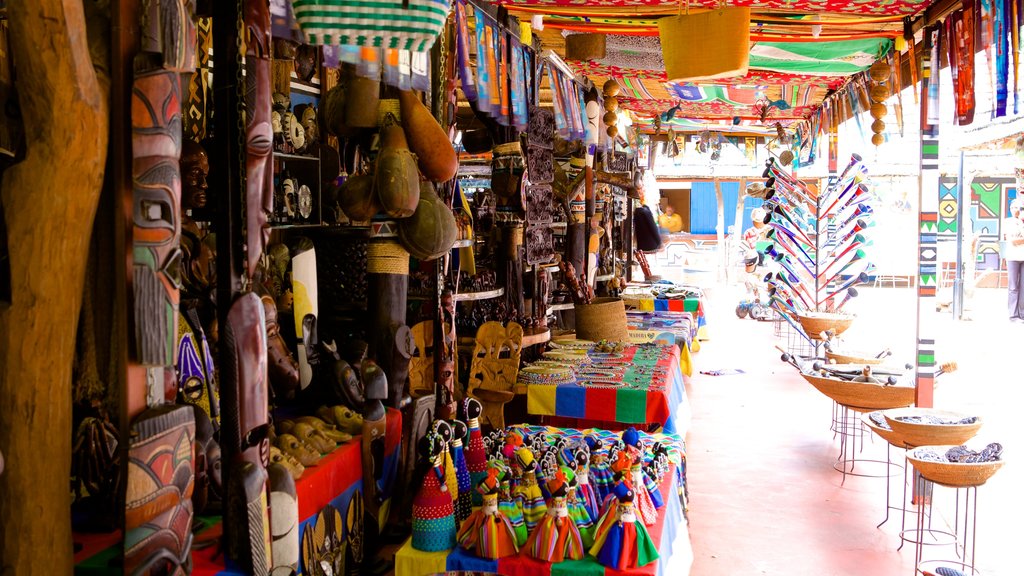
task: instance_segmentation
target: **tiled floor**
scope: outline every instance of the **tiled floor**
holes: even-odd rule
[[[695,375],[687,386],[693,414],[687,441],[693,576],[778,575],[914,575],[914,544],[907,544],[899,552],[900,512],[878,529],[886,514],[886,482],[885,478],[847,477],[832,469],[840,447],[830,428],[833,404],[780,361],[772,324],[737,319],[732,311],[740,293],[726,288],[710,291],[708,315],[712,338],[695,358],[698,370],[738,368],[746,373],[728,376]],[[1021,439],[1021,390],[1024,380],[1018,359],[1024,359],[1024,325],[1010,325],[1005,319],[1005,290],[979,290],[974,302],[973,322],[955,322],[946,314],[937,322],[938,362],[957,360],[960,371],[942,377],[936,393],[935,406],[982,416],[986,421],[977,439],[981,446],[990,441],[1002,442],[1008,464],[987,484],[978,490],[976,567],[982,575],[1024,575],[1024,564],[1014,556],[1023,529],[1014,523],[1024,516],[1024,497],[1012,487],[1022,485],[1014,456]],[[845,338],[866,348],[890,347],[901,362],[913,360],[916,301],[912,289],[867,288],[847,307],[860,316]],[[939,487],[934,494],[932,528],[952,523],[955,506],[952,491]],[[866,463],[868,459],[886,460],[886,443],[875,437],[858,454],[857,472],[881,473],[885,466]],[[924,558],[955,557],[953,547],[927,546]],[[901,505],[903,476],[900,470],[891,483],[892,505]],[[902,463],[902,452],[892,458]]]

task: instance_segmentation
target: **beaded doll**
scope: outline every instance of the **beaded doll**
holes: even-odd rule
[[[487,455],[479,422],[479,417],[482,411],[481,404],[475,399],[467,397],[462,402],[463,417],[468,425],[469,440],[465,450],[465,456],[467,468],[470,475],[471,485],[476,486],[487,477]],[[474,489],[471,493],[472,505],[479,506],[482,502],[482,494]]]
[[[622,481],[617,484],[613,492],[618,504],[610,510],[615,516],[613,521],[606,521],[603,517],[595,536],[595,541],[589,552],[604,566],[619,570],[627,570],[646,565],[658,559],[659,555],[656,547],[649,535],[644,524],[637,516],[633,505],[634,493],[626,482]]]
[[[424,439],[424,454],[430,462],[430,466],[425,475],[413,502],[412,513],[412,546],[418,550],[430,552],[448,550],[454,547],[456,540],[456,527],[452,499],[447,486],[444,481],[445,475],[444,467],[446,450],[444,443],[436,433],[430,432]]]
[[[453,420],[451,424],[453,429],[453,438],[451,444],[451,450],[457,482],[458,493],[455,502],[455,513],[457,522],[461,524],[472,512],[472,487],[471,478],[468,470],[463,448],[463,440],[467,431],[466,425],[458,420]]]
[[[543,518],[546,511],[546,505],[536,479],[536,462],[533,454],[528,448],[520,448],[515,452],[514,469],[519,470],[519,484],[513,487],[512,496],[521,508],[527,528],[532,531],[539,521]]]
[[[593,534],[596,517],[592,516],[579,496],[579,473],[572,472],[567,475],[569,479],[566,497],[566,503],[569,515],[575,523],[580,535],[585,550],[593,544]]]
[[[574,520],[570,517],[566,499],[570,482],[569,477],[573,473],[567,468],[563,467],[554,473],[553,478],[549,480],[548,487],[551,497],[548,501],[545,513],[531,533],[526,545],[527,553],[538,560],[555,563],[565,560],[578,560],[584,557],[585,551],[580,533]]]
[[[500,510],[498,500],[500,489],[499,468],[490,468],[485,474],[484,479],[477,485],[477,490],[482,496],[482,507],[476,509],[462,524],[457,535],[460,546],[481,558],[495,560],[517,554],[519,549],[516,532],[508,517]]]
[[[454,432],[451,426],[447,421],[441,420],[435,420],[432,425],[432,429],[435,434],[443,444],[444,448],[442,457],[444,458],[444,469],[445,475],[442,481],[447,485],[448,492],[454,503],[458,498],[458,482],[452,454],[448,448],[454,436]]]
[[[488,465],[488,475],[492,468],[496,470],[499,481],[498,504],[498,509],[509,521],[514,531],[517,547],[523,547],[528,537],[528,531],[523,516],[523,512],[517,500],[513,500],[511,495],[510,480],[511,473],[507,466],[500,460],[495,459],[490,461]]]
[[[580,444],[574,448],[571,452],[576,465],[576,474],[577,486],[576,491],[577,497],[583,504],[591,518],[596,521],[600,513],[600,501],[594,488],[590,480],[589,463],[590,455],[586,444]]]
[[[631,427],[623,433],[623,440],[626,445],[625,451],[629,456],[631,461],[630,468],[630,485],[634,493],[634,504],[637,514],[647,526],[653,525],[657,520],[657,509],[663,505],[662,499],[657,487],[647,476],[643,468],[643,444],[636,429]],[[656,503],[650,489],[651,485],[657,493],[657,501]]]
[[[596,497],[598,503],[602,503],[611,492],[614,486],[614,482],[610,471],[606,453],[602,452],[603,446],[601,440],[593,436],[588,436],[585,440],[588,446],[590,455],[589,467],[591,484],[595,492]]]

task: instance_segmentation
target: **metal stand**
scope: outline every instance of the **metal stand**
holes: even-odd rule
[[[872,459],[857,458],[857,453],[863,451],[865,432],[864,426],[854,409],[843,405],[836,405],[839,411],[838,428],[838,433],[840,440],[840,453],[832,467],[844,475],[841,485],[845,485],[846,477],[851,476],[878,478],[884,477],[888,478],[893,475],[892,468],[899,468],[899,465],[891,462],[888,457],[885,461]],[[856,470],[857,463],[866,464],[881,464],[885,466],[885,472],[868,472]]]
[[[887,460],[891,465],[895,465],[904,470],[904,482],[903,501],[899,507],[893,506],[891,500],[891,481],[892,475],[886,476],[886,495],[885,518],[875,527],[878,528],[887,523],[890,518],[890,510],[900,510],[904,515],[904,519],[907,511],[905,506],[906,498],[906,474],[905,465],[901,465],[893,462],[891,457],[892,443],[886,442],[886,453]]]
[[[976,568],[977,487],[970,487],[950,487],[956,489],[953,543],[957,559],[923,559],[923,547],[921,543],[917,543],[915,550],[915,574],[934,573],[934,569],[945,565],[970,575],[980,574]],[[923,502],[918,502],[918,529],[921,530]],[[936,484],[920,476],[918,482],[924,487],[932,487]],[[960,540],[961,518],[963,522],[962,527],[963,541]]]
[[[904,486],[903,509],[900,536],[901,542],[897,550],[901,550],[904,544],[908,542],[915,544],[919,555],[922,546],[945,546],[955,544],[957,540],[957,534],[943,530],[939,530],[932,527],[932,506],[933,488],[932,483],[915,472],[910,471],[912,467],[909,462],[905,459],[904,472]],[[917,515],[915,528],[907,529],[906,518],[908,510],[906,509],[907,497],[908,473],[913,478],[914,486],[912,497],[917,500],[910,503],[916,505],[916,509],[908,512]]]

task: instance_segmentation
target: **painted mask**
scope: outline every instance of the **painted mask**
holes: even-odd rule
[[[309,424],[305,423],[297,422],[293,428],[292,434],[309,446],[314,448],[322,454],[326,454],[336,448],[336,444],[315,428]]]
[[[278,448],[285,454],[294,458],[304,466],[313,466],[317,465],[320,459],[320,455],[311,447],[301,442],[299,438],[291,434],[281,434],[276,439]]]
[[[279,464],[285,467],[296,481],[302,476],[305,469],[301,462],[293,456],[284,452],[276,446],[270,447],[270,462],[273,464]]]

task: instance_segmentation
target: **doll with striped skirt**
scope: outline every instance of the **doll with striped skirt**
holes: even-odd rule
[[[576,495],[586,509],[592,520],[596,522],[600,514],[600,501],[595,490],[590,478],[589,452],[585,444],[577,446],[572,452],[576,466],[575,470],[577,482]]]
[[[593,544],[594,538],[593,536],[594,528],[597,518],[591,515],[583,501],[579,495],[579,490],[580,484],[578,483],[579,475],[574,472],[568,472],[569,482],[566,497],[566,502],[570,518],[574,521],[579,532],[585,550]]]
[[[643,468],[643,444],[636,429],[631,427],[624,432],[622,438],[626,446],[624,452],[628,455],[630,462],[629,472],[630,476],[630,486],[634,492],[634,505],[637,514],[648,527],[657,522],[657,509],[664,504],[656,485],[651,482]],[[650,490],[652,485],[659,496],[656,504]]]
[[[570,517],[566,499],[569,487],[569,475],[573,474],[569,469],[563,467],[557,471],[548,483],[548,489],[551,494],[545,513],[531,533],[526,545],[527,554],[539,560],[553,563],[565,560],[578,560],[584,557],[585,551],[580,533],[574,520]]]
[[[431,431],[422,440],[423,454],[431,462],[413,502],[412,511],[412,547],[418,550],[430,552],[448,550],[454,547],[456,540],[456,528],[452,498],[444,481],[445,473],[444,468],[446,449],[444,442],[437,434]]]
[[[469,439],[465,451],[465,459],[470,478],[470,486],[476,486],[487,477],[487,454],[479,422],[479,418],[482,411],[482,406],[476,399],[468,397],[463,400],[461,406],[462,416],[467,424]],[[471,497],[473,506],[479,506],[482,502],[482,496],[477,490],[471,490]]]
[[[477,487],[482,496],[482,506],[474,511],[461,525],[457,537],[460,546],[481,558],[495,560],[517,554],[519,549],[515,530],[507,516],[500,510],[498,500],[500,489],[499,470],[491,467]]]
[[[616,486],[613,492],[618,504],[609,508],[609,513],[614,514],[614,519],[602,518],[595,536],[595,541],[589,552],[604,566],[619,570],[626,570],[644,566],[658,559],[659,555],[657,548],[651,539],[644,524],[637,516],[633,503],[635,494],[626,481],[621,481]]]
[[[528,530],[524,521],[522,509],[518,501],[512,499],[510,483],[511,472],[503,462],[497,459],[492,459],[488,465],[488,475],[492,467],[496,470],[499,481],[498,509],[509,520],[514,532],[517,546],[521,548],[525,543],[528,537]]]
[[[612,474],[609,468],[610,463],[607,458],[607,453],[603,451],[603,446],[601,440],[593,436],[588,436],[585,440],[588,446],[590,455],[589,466],[589,476],[590,484],[593,486],[597,502],[600,503],[611,493],[614,486],[614,482]]]
[[[522,510],[526,526],[531,531],[544,517],[546,510],[546,505],[536,479],[536,462],[532,452],[526,448],[519,448],[515,453],[515,462],[514,466],[519,472],[519,483],[513,487],[513,500],[517,502]]]
[[[471,478],[468,470],[463,447],[463,439],[467,432],[467,426],[459,420],[453,420],[451,424],[453,429],[453,437],[451,445],[452,458],[456,475],[458,495],[455,501],[455,514],[457,522],[461,524],[472,512],[472,487]]]

